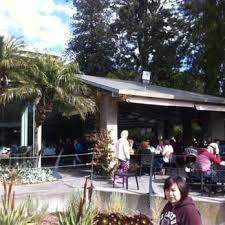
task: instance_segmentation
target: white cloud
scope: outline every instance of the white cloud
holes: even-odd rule
[[[73,10],[71,4],[63,0],[59,4],[59,0],[57,3],[52,0],[0,0],[0,19],[1,23],[0,30],[0,35],[4,35],[11,34],[18,36],[23,36],[25,41],[28,45],[28,49],[34,48],[41,52],[47,50],[52,53],[61,53],[66,46],[70,33],[70,18],[73,14]]]

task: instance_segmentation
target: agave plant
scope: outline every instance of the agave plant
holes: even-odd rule
[[[21,204],[16,207],[15,204],[15,193],[16,192],[12,191],[14,183],[14,181],[12,178],[7,189],[7,183],[5,178],[3,178],[3,185],[4,193],[2,199],[2,208],[0,208],[0,224],[3,225],[27,225],[30,219],[29,217],[25,217],[25,208],[23,204]]]
[[[93,189],[93,185],[91,184],[90,188],[87,188],[88,177],[87,179],[86,177],[86,181],[85,181],[83,194],[82,196],[80,192],[76,192],[72,193],[68,206],[65,212],[66,213],[63,213],[59,214],[59,224],[62,225],[91,225],[95,224],[95,219],[97,215],[98,209],[96,203],[96,199],[92,197]]]

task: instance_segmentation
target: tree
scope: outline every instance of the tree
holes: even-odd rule
[[[180,2],[180,8],[181,8],[186,21],[188,21],[189,27],[188,25],[189,30],[188,34],[186,38],[189,43],[189,53],[187,56],[189,67],[189,71],[196,74],[201,77],[204,83],[204,92],[208,94],[219,95],[225,95],[224,88],[225,68],[224,64],[225,60],[225,36],[224,38],[225,28],[224,18],[225,12],[225,5],[223,0],[209,0],[205,1],[195,0],[185,0]]]
[[[2,36],[0,36],[0,88],[2,88],[6,87],[8,83],[8,79],[9,75],[12,71],[16,71],[21,68],[25,66],[24,58],[22,57],[21,56],[22,50],[24,49],[25,45],[21,38],[17,39],[15,37],[11,36],[5,38]]]
[[[83,119],[89,113],[95,111],[95,102],[90,96],[89,90],[86,85],[84,85],[76,74],[79,73],[78,64],[73,62],[66,64],[59,58],[46,54],[42,55],[38,54],[36,57],[27,57],[27,63],[28,65],[25,70],[21,70],[20,73],[9,73],[10,77],[15,85],[7,88],[0,94],[0,104],[5,104],[14,100],[25,100],[34,102],[36,109],[35,117],[36,123],[36,134],[38,128],[45,120],[47,116],[52,110],[53,106],[57,106],[66,116],[74,113],[79,114]],[[39,149],[37,149],[35,144],[35,152],[37,153]]]
[[[73,17],[73,36],[69,42],[67,52],[69,56],[76,59],[80,66],[81,71],[87,74],[98,76],[106,76],[106,74],[112,70],[113,64],[114,47],[114,43],[111,37],[110,22],[110,13],[109,8],[110,1],[106,0],[74,0],[73,2],[76,12]]]
[[[152,72],[154,83],[166,86],[170,86],[170,76],[178,71],[179,71],[184,55],[184,46],[182,46],[183,36],[180,31],[183,27],[183,21],[178,16],[177,12],[172,10],[171,8],[166,8],[165,5],[168,1],[164,0],[132,0],[128,1],[124,0],[114,0],[117,14],[118,15],[113,26],[117,34],[120,52],[117,62],[121,62],[122,67],[125,63],[130,69],[133,65],[133,70],[140,73],[144,70],[147,70]]]

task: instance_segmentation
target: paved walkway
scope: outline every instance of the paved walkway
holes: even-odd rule
[[[56,194],[71,192],[75,188],[83,188],[84,183],[85,181],[85,177],[90,175],[90,170],[86,169],[77,169],[71,168],[73,169],[67,169],[60,172],[63,178],[54,182],[26,185],[19,185],[14,188],[16,195],[20,197],[30,195],[40,195],[50,193],[58,193]],[[134,177],[129,178],[129,189],[127,190],[123,188],[121,183],[116,184],[113,189],[112,181],[108,179],[100,179],[94,178],[93,183],[96,190],[101,190],[111,192],[115,191],[120,192],[130,193],[137,194],[147,194],[149,191],[149,175],[144,175],[138,178],[140,190],[137,190],[135,179]],[[210,197],[206,196],[201,196],[200,192],[192,191],[191,190],[190,195],[198,199],[206,201],[221,202],[225,202],[225,196],[223,192],[220,196],[215,196]],[[163,185],[164,181],[167,176],[157,175],[153,182],[153,192],[159,196],[163,196]],[[1,187],[0,193],[1,195],[3,191]]]

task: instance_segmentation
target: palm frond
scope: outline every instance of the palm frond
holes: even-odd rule
[[[40,94],[37,89],[33,88],[28,84],[26,85],[18,86],[14,88],[8,88],[3,91],[4,92],[0,94],[0,104],[4,105],[11,102],[19,100],[33,99],[37,98],[38,94],[39,96]]]

